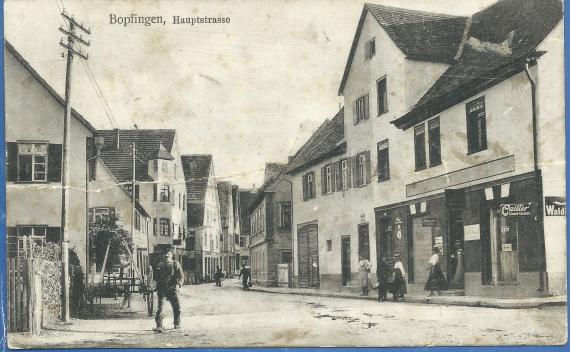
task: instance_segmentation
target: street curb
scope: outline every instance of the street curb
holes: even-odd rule
[[[566,295],[538,301],[510,300],[501,301],[500,299],[487,299],[479,297],[468,300],[462,300],[454,299],[450,296],[429,297],[407,296],[404,303],[433,304],[452,306],[463,306],[489,308],[508,309],[526,309],[539,308],[553,306],[567,306]],[[251,288],[250,291],[267,293],[297,295],[321,297],[340,298],[356,299],[373,301],[377,301],[376,295],[368,296],[359,296],[347,294],[339,294],[324,292],[305,292],[268,290],[261,288]],[[387,302],[391,302],[389,299]]]

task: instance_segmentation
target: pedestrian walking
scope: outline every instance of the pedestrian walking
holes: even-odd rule
[[[433,296],[435,290],[440,296],[441,291],[447,289],[447,283],[439,265],[439,247],[433,247],[432,253],[433,253],[429,260],[428,267],[429,272],[429,276],[424,288],[426,291],[430,291],[429,296]]]
[[[360,256],[359,267],[359,278],[360,284],[362,291],[360,295],[364,296],[368,295],[369,285],[369,275],[372,265],[369,260],[365,257],[364,256]]]
[[[378,287],[378,301],[384,302],[387,298],[388,286],[388,275],[389,273],[385,258],[382,257],[379,262],[377,271]]]
[[[217,268],[215,273],[214,276],[216,284],[216,286],[221,287],[221,281],[223,274],[221,269],[219,265],[217,265]]]
[[[394,301],[398,301],[400,299],[404,300],[405,294],[407,293],[406,280],[406,273],[404,267],[400,254],[396,253],[394,256],[394,268],[392,288],[393,298]]]
[[[164,316],[163,307],[165,299],[170,302],[173,311],[174,319],[174,329],[180,329],[180,307],[178,295],[178,288],[182,287],[183,274],[181,266],[177,261],[173,259],[174,254],[172,249],[168,248],[163,251],[163,260],[157,265],[155,278],[157,290],[158,303],[156,317],[155,316],[156,325],[155,332],[162,332],[164,331],[162,323]]]
[[[242,280],[243,291],[249,291],[249,287],[251,279],[251,273],[249,268],[244,264],[242,264],[242,269],[241,269],[239,274],[238,279],[241,278]]]

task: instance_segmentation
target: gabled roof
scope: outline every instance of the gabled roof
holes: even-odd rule
[[[217,183],[220,210],[221,224],[223,228],[229,226],[229,206],[231,201],[232,187],[230,182],[222,181]]]
[[[468,17],[448,15],[386,6],[368,3],[364,5],[344,71],[339,90],[339,95],[343,94],[344,89],[356,51],[357,46],[367,13],[371,14],[395,44],[407,58],[416,60],[443,63],[451,63],[456,54],[463,37]]]
[[[278,176],[285,171],[287,167],[287,163],[266,163],[264,179],[264,183],[265,183],[273,179]]]
[[[135,142],[136,149],[135,168],[137,181],[151,181],[148,175],[148,161],[156,159],[161,155],[161,147],[166,148],[162,155],[166,152],[170,157],[169,161],[174,159],[170,154],[174,141],[176,131],[172,129],[115,129],[113,130],[101,130],[97,132],[97,136],[104,137],[104,145],[101,151],[101,158],[114,176],[120,182],[129,182],[132,178],[132,146]],[[116,138],[118,132],[119,138],[119,148],[116,147]]]
[[[448,68],[411,109],[408,113],[392,122],[399,128],[406,129],[494,85],[515,74],[522,72],[529,56],[537,57],[544,53],[535,53],[537,47],[562,19],[562,3],[558,0],[502,0],[471,16],[471,25],[460,57],[456,63]]]
[[[65,109],[65,101],[47,82],[44,78],[40,76],[38,72],[32,67],[14,47],[11,43],[6,40],[4,40],[5,49],[13,55],[41,86],[43,86],[52,97]],[[72,108],[71,114],[84,126],[93,133],[95,133],[96,129],[79,113],[74,109]]]
[[[187,188],[187,201],[190,202],[199,203],[203,204],[205,199],[212,162],[212,155],[183,155],[181,156],[183,170]]]
[[[290,174],[294,174],[313,164],[332,156],[341,154],[346,151],[346,145],[342,142],[344,138],[344,107],[330,120],[325,120],[321,126],[317,130],[292,158],[287,166],[286,173]]]

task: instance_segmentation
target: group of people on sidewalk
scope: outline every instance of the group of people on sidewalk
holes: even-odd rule
[[[379,282],[373,288],[378,290],[378,301],[385,302],[387,299],[388,292],[393,293],[393,301],[404,300],[407,292],[407,276],[400,254],[396,253],[393,257],[393,267],[387,264],[387,258],[381,258],[378,264],[377,277]],[[435,291],[439,296],[443,290],[448,290],[448,283],[440,266],[440,247],[434,246],[432,250],[432,255],[429,259],[427,269],[429,273],[427,281],[424,287],[424,291],[429,291],[428,296],[433,296]],[[360,256],[359,265],[359,280],[362,291],[360,295],[365,296],[369,294],[370,281],[369,276],[372,266],[371,262],[365,256]],[[462,255],[461,243],[456,243],[456,250],[450,258],[455,269],[449,280],[455,283],[463,282]]]

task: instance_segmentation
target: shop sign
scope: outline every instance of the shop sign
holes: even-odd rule
[[[467,241],[480,240],[480,225],[478,224],[474,224],[472,225],[468,225],[464,226],[464,240]]]
[[[422,218],[422,226],[425,227],[433,227],[437,226],[437,218],[433,217],[426,217]]]
[[[502,252],[512,252],[512,243],[504,243],[506,244],[502,244]]]
[[[514,216],[528,216],[532,215],[530,210],[531,206],[530,203],[517,203],[515,204],[502,204],[500,205],[500,209],[501,215],[505,217]]]
[[[438,236],[436,237],[435,238],[435,242],[434,246],[438,248],[440,253],[443,254],[443,238],[442,236]]]
[[[546,216],[565,216],[566,214],[566,204],[565,197],[545,197],[545,212]]]

